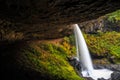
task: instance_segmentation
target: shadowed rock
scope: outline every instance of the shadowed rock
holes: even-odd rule
[[[111,74],[111,80],[120,80],[120,72],[115,72]]]
[[[74,23],[81,22],[97,18],[107,13],[113,12],[114,11],[120,9],[120,1],[118,0],[77,0],[0,0],[0,40],[5,40],[24,39],[45,39],[56,38],[71,34],[71,28],[64,24],[70,24]],[[60,26],[55,26],[58,25]]]

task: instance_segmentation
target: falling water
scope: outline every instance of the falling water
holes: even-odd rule
[[[93,67],[91,59],[89,53],[87,46],[81,31],[80,30],[77,24],[75,24],[74,32],[75,32],[76,41],[77,55],[78,58],[81,59],[81,62],[83,66],[84,70],[91,71],[93,71]],[[80,55],[79,57],[79,53],[81,53]]]
[[[97,80],[99,78],[109,79],[111,76],[112,71],[111,71],[107,69],[101,69],[95,70],[93,67],[92,61],[90,55],[85,41],[81,31],[79,28],[80,27],[76,24],[74,24],[74,30],[76,43],[77,53],[77,57],[80,62],[81,62],[82,68],[82,72],[81,72],[84,77],[91,77],[95,80]]]

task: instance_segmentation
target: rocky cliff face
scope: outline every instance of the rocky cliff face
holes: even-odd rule
[[[114,31],[120,32],[120,20],[113,19],[115,20],[111,21],[110,21],[107,16],[102,16],[96,19],[84,22],[80,23],[78,23],[80,27],[82,30],[83,31],[86,33],[94,34],[100,32]]]
[[[61,36],[69,35],[71,29],[68,24],[71,24],[85,21],[89,20],[94,19],[105,14],[116,10],[120,8],[120,1],[118,0],[77,0],[36,0],[0,0],[0,40],[5,40],[24,39],[45,39],[63,37]]]

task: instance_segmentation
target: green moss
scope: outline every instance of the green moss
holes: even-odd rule
[[[95,57],[99,56],[103,56],[107,58],[111,58],[112,57],[114,62],[116,63],[120,63],[120,33],[118,32],[113,31],[111,32],[104,32],[106,33],[102,32],[98,32],[97,34],[87,34],[83,33],[85,39],[89,49],[92,55],[97,56]],[[75,42],[74,35],[72,35],[68,37],[65,37],[63,43],[64,47],[69,46],[69,44],[73,45],[74,46],[70,49],[68,49],[66,50],[70,50],[67,52],[70,53],[70,52],[68,52],[70,51],[73,52],[72,54],[71,52],[72,55],[74,54],[76,50],[75,47]],[[109,61],[108,63],[110,63]]]
[[[26,64],[26,67],[31,68],[44,75],[49,75],[49,80],[84,80],[84,79],[79,77],[76,73],[72,66],[69,63],[66,58],[69,53],[67,53],[65,49],[67,49],[62,46],[64,45],[57,45],[49,43],[41,43],[37,44],[32,44],[32,47],[30,44],[29,47],[27,47],[21,50],[22,54],[23,54],[21,62],[22,60],[25,66]]]
[[[114,60],[118,62],[120,61],[118,61],[120,58],[120,42],[119,44],[120,40],[120,33],[116,32],[105,32],[107,33],[103,33],[93,34],[95,35],[91,34],[84,34],[86,39],[86,41],[88,45],[90,52],[94,55],[102,56],[106,56],[111,55],[109,56],[114,57]]]
[[[117,11],[107,14],[108,18],[108,20],[113,21],[114,21],[114,19],[118,21],[119,19],[120,21],[120,10],[117,10]]]

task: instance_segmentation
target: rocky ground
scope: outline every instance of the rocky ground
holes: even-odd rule
[[[107,80],[119,80],[120,80],[120,64],[112,64],[106,65],[94,64],[94,68],[97,69],[108,69],[113,71],[112,75],[111,73],[111,78]],[[70,59],[69,60],[72,66],[74,66],[74,67],[79,75],[82,76],[80,72],[81,70],[81,64],[77,64],[80,63],[74,58]],[[93,79],[89,77],[90,78],[84,78],[87,80],[95,80]],[[105,80],[107,79],[101,78],[99,79],[97,80]]]

